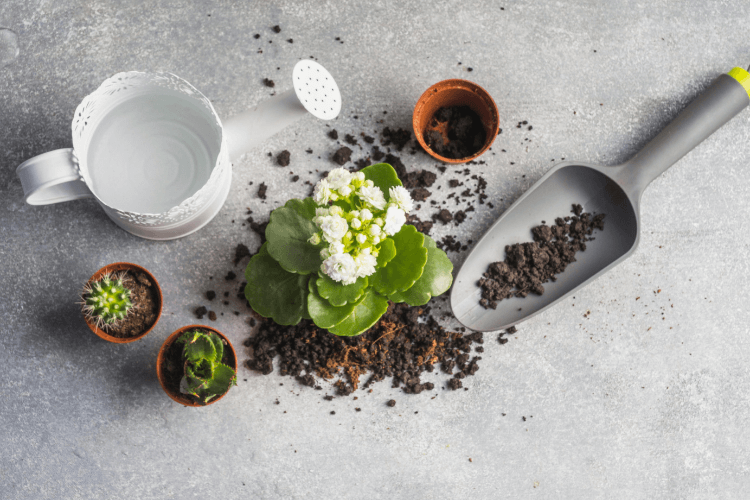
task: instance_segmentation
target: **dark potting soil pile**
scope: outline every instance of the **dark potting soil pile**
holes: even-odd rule
[[[593,240],[591,236],[595,230],[603,230],[605,214],[597,214],[583,213],[582,205],[574,204],[572,211],[574,215],[556,219],[554,225],[539,225],[532,229],[533,241],[505,246],[506,260],[492,263],[478,281],[483,293],[480,303],[485,309],[496,309],[498,302],[511,297],[526,297],[530,292],[541,296],[544,292],[544,283],[556,280],[556,275],[563,273],[569,264],[576,261],[575,254],[586,250],[586,242]]]
[[[180,394],[187,399],[200,404],[201,400],[193,395],[180,393],[180,382],[184,375],[184,361],[183,356],[184,344],[174,341],[165,349],[165,354],[162,361],[161,370],[163,374],[163,381],[167,389],[176,394]],[[231,367],[236,370],[236,360],[231,354],[231,349],[225,348],[221,362]],[[197,331],[208,334],[210,331],[204,329],[196,328]],[[222,342],[226,345],[226,341],[222,338]]]
[[[131,298],[132,308],[124,319],[111,326],[105,326],[106,333],[114,337],[125,338],[136,336],[149,329],[156,320],[160,305],[154,285],[145,273],[126,271],[123,280],[123,285],[131,290]]]
[[[434,382],[422,382],[420,376],[425,372],[432,372],[439,367],[442,372],[451,376],[447,384],[450,389],[462,388],[462,379],[476,373],[480,356],[471,357],[472,343],[483,344],[483,335],[479,332],[468,334],[446,331],[429,313],[429,307],[411,307],[405,304],[391,304],[386,314],[369,330],[357,337],[339,337],[317,327],[310,320],[304,320],[295,326],[281,326],[270,320],[262,320],[257,332],[244,343],[250,350],[249,369],[268,375],[273,371],[273,359],[278,355],[280,375],[293,376],[302,384],[319,389],[317,377],[333,381],[338,395],[348,395],[360,387],[365,389],[387,377],[393,377],[392,387],[402,387],[404,392],[417,394],[435,388]]]
[[[460,159],[472,156],[482,149],[486,141],[486,132],[479,115],[467,106],[441,107],[433,117],[427,130],[424,135],[425,142],[430,149],[442,157],[452,159]],[[445,128],[447,143],[437,128]]]

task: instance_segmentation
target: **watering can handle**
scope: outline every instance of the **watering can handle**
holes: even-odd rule
[[[31,205],[45,205],[85,198],[94,196],[81,178],[76,168],[76,160],[72,148],[56,150],[36,156],[26,161],[19,166],[16,171],[23,188],[25,201]]]
[[[722,74],[700,95],[634,157],[621,167],[620,182],[627,191],[641,193],[651,182],[750,104],[750,74],[742,68],[735,68],[727,74]]]

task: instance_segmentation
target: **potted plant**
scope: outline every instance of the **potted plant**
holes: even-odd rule
[[[86,283],[81,294],[82,311],[87,325],[99,337],[112,343],[129,343],[142,338],[150,332],[159,320],[162,310],[162,292],[158,282],[148,270],[136,264],[121,262],[102,267]]]
[[[251,306],[257,313],[282,325],[295,325],[304,318],[336,335],[348,336],[359,335],[374,325],[387,309],[390,302],[405,302],[413,306],[424,305],[434,296],[444,293],[452,284],[452,263],[430,237],[419,232],[414,226],[405,224],[407,214],[413,209],[413,201],[391,165],[382,163],[367,167],[354,174],[343,168],[334,169],[314,187],[314,195],[303,200],[293,199],[272,212],[266,231],[266,241],[249,263],[245,273],[247,281],[245,294]]]
[[[163,389],[171,399],[186,406],[198,407],[212,404],[221,399],[236,382],[237,357],[233,347],[229,340],[219,331],[203,325],[190,325],[179,329],[170,335],[163,344],[157,357],[157,376]]]

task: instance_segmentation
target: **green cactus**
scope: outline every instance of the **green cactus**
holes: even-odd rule
[[[178,338],[177,342],[184,343],[183,357],[185,361],[183,383],[189,393],[195,396],[205,405],[212,399],[226,393],[232,385],[236,385],[236,374],[235,370],[221,362],[224,350],[224,345],[220,336],[213,332],[205,333],[198,330],[193,330],[185,333]]]
[[[112,326],[127,316],[133,306],[130,299],[131,291],[123,283],[123,276],[106,273],[99,281],[87,283],[83,293],[83,310],[86,315],[99,326]]]

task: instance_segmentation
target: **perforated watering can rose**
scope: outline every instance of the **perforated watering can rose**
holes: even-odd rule
[[[104,82],[77,107],[72,123],[73,147],[49,152],[27,160],[17,169],[27,204],[44,205],[83,198],[94,197],[117,225],[140,237],[161,240],[179,238],[200,229],[218,213],[227,197],[230,188],[232,163],[251,148],[308,113],[325,120],[336,118],[341,108],[341,96],[333,77],[318,63],[306,60],[298,62],[293,71],[294,89],[280,94],[222,123],[209,99],[186,81],[172,74],[132,72],[118,73]]]
[[[283,325],[294,325],[307,318],[336,335],[350,336],[360,334],[375,324],[388,308],[388,302],[405,302],[413,306],[424,305],[432,298],[448,290],[452,282],[452,263],[430,237],[418,232],[414,226],[405,225],[406,215],[413,207],[413,202],[391,165],[382,163],[370,166],[356,173],[337,168],[316,185],[313,197],[302,200],[293,199],[272,212],[266,232],[267,241],[250,261],[246,270],[246,297],[255,311]]]

